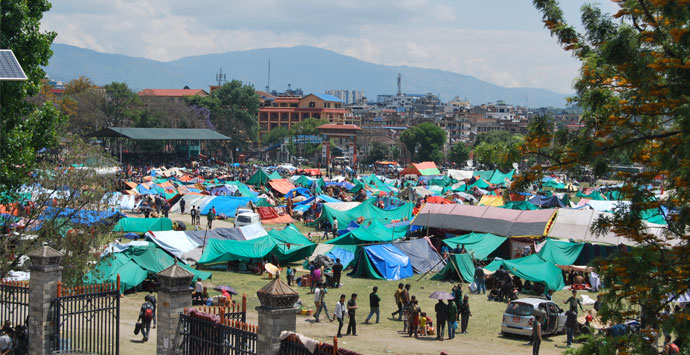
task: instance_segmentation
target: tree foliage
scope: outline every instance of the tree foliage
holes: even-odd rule
[[[452,146],[448,154],[448,160],[454,163],[458,166],[464,166],[469,158],[470,154],[470,149],[463,142],[459,142]]]
[[[474,146],[474,159],[487,168],[492,169],[496,168],[504,171],[512,170],[512,164],[520,160],[520,152],[519,148],[523,141],[522,136],[505,131],[490,131],[478,134]]]
[[[367,157],[366,162],[371,164],[375,162],[387,159],[389,152],[389,147],[378,141],[374,141],[369,149],[367,153]]]
[[[28,80],[23,82],[0,81],[0,191],[12,190],[24,181],[35,165],[37,153],[43,148],[56,146],[57,142],[56,130],[64,119],[50,101],[40,105],[26,99],[38,94],[41,88],[41,81],[45,75],[42,67],[46,66],[52,53],[50,46],[57,33],[40,31],[40,22],[44,13],[50,9],[50,2],[43,0],[24,1],[20,0],[2,0],[0,4],[0,48],[12,50],[27,76]]]
[[[262,140],[266,145],[274,144],[283,141],[284,138],[291,136],[291,132],[287,128],[278,126],[272,129],[267,133],[263,135]]]
[[[296,124],[292,126],[290,134],[294,136],[299,135],[319,135],[320,133],[318,129],[319,126],[323,125],[328,123],[328,121],[321,119],[312,118],[308,118],[303,121]]]
[[[414,161],[428,161],[443,162],[443,146],[446,141],[446,132],[441,128],[429,122],[425,122],[404,131],[400,136],[400,140],[405,146],[413,157]]]
[[[542,12],[545,25],[565,49],[571,52],[581,63],[580,74],[575,83],[576,95],[572,100],[584,110],[581,119],[583,128],[570,134],[553,134],[543,126],[532,126],[521,150],[525,155],[536,155],[549,160],[549,168],[544,164],[537,164],[512,185],[518,189],[539,178],[545,170],[572,170],[587,164],[598,174],[610,174],[623,181],[622,194],[632,202],[629,207],[616,209],[613,214],[601,216],[593,228],[596,233],[612,231],[640,245],[630,252],[619,253],[597,263],[596,268],[607,286],[601,315],[603,322],[620,322],[629,317],[640,318],[644,328],[668,330],[686,344],[690,343],[689,319],[687,312],[679,312],[663,317],[659,315],[672,297],[686,293],[690,288],[690,236],[687,231],[690,218],[690,98],[687,92],[690,82],[690,9],[686,1],[648,0],[632,0],[618,1],[619,11],[613,15],[603,14],[600,9],[590,5],[581,7],[584,33],[579,33],[565,21],[561,10],[555,0],[533,0],[535,6]],[[621,338],[613,345],[597,336],[588,339],[581,353],[602,353],[614,346],[624,353],[655,353],[649,334],[644,332]],[[646,210],[660,210],[661,205],[667,207],[670,213],[664,215],[669,226],[660,234],[650,232],[641,219]],[[612,166],[617,160],[628,160],[643,169],[637,173],[616,171]],[[666,194],[658,198],[645,188],[661,176]]]

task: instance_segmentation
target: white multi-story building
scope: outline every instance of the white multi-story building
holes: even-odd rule
[[[348,90],[333,89],[329,90],[325,90],[325,94],[334,96],[340,98],[346,105],[351,104],[357,104],[361,102],[365,96],[364,95],[363,91],[357,90]]]

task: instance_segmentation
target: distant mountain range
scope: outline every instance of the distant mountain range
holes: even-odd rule
[[[393,94],[397,92],[396,82],[398,73],[402,74],[402,89],[405,93],[414,94],[434,93],[440,95],[443,101],[448,101],[457,95],[470,100],[473,105],[502,100],[514,104],[524,104],[527,99],[531,107],[566,107],[565,95],[544,89],[532,88],[507,88],[485,82],[470,76],[436,69],[426,69],[404,66],[390,66],[374,64],[319,48],[304,46],[281,48],[259,49],[185,57],[174,61],[164,62],[115,54],[102,53],[69,45],[56,43],[52,47],[54,54],[45,70],[52,79],[67,82],[82,75],[88,77],[98,85],[103,85],[113,82],[126,82],[134,91],[149,88],[182,88],[186,85],[191,88],[208,90],[209,86],[215,84],[215,74],[221,69],[227,73],[227,80],[236,79],[253,84],[258,90],[264,90],[267,83],[267,62],[271,59],[271,88],[283,92],[290,83],[293,89],[300,88],[306,93],[322,93],[327,89],[362,90],[371,103],[380,94]]]

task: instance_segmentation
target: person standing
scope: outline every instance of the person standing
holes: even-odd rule
[[[0,332],[0,354],[4,355],[6,354],[10,354],[13,348],[13,344],[12,339],[5,328],[3,328]]]
[[[147,295],[145,298],[145,302],[142,304],[137,322],[141,322],[141,331],[143,338],[143,342],[149,341],[148,340],[151,324],[153,317],[153,309],[154,311],[153,305],[149,302],[149,298]]]
[[[153,316],[152,320],[153,324],[152,328],[156,329],[157,319],[157,301],[155,296],[152,291],[150,291],[148,296],[149,300],[149,303],[152,305],[153,309]]]
[[[186,202],[184,199],[185,198],[182,198],[179,203],[181,214],[184,214],[185,210]]]
[[[486,286],[485,279],[484,270],[482,266],[478,265],[475,270],[475,283],[477,287],[477,294],[481,293],[485,294],[486,290]]]
[[[571,310],[569,310],[565,313],[566,317],[565,327],[567,338],[567,347],[572,348],[573,337],[578,326],[577,319],[577,314]]]
[[[196,210],[195,217],[196,215],[195,219],[197,228],[200,227],[200,221],[201,211],[201,207],[199,206],[198,205]],[[195,230],[197,230],[196,228]]]
[[[469,296],[465,295],[463,299],[463,301],[459,310],[461,318],[461,333],[463,334],[467,334],[467,328],[469,319],[472,315],[470,309],[469,300]]]
[[[193,205],[191,211],[190,209],[191,221],[192,226],[196,226],[196,207],[197,206]]]
[[[379,295],[377,293],[378,288],[379,287],[375,286],[373,288],[373,292],[371,292],[369,297],[370,303],[370,312],[365,321],[365,324],[368,324],[369,320],[372,316],[372,315],[376,314],[376,323],[379,323],[379,319],[380,313],[379,306],[381,299]]]
[[[339,301],[336,305],[335,309],[334,318],[338,320],[339,323],[338,328],[337,336],[338,338],[342,337],[342,335],[341,331],[344,323],[344,317],[346,313],[346,309],[345,304],[346,295],[341,293]]]
[[[336,264],[332,267],[333,277],[333,287],[338,288],[340,285],[342,271],[344,267],[343,266],[340,259],[336,257]]]
[[[414,335],[416,339],[418,337],[419,321],[421,311],[418,305],[418,300],[411,301],[408,324],[408,337]]]
[[[409,292],[411,286],[408,282],[403,290],[402,294],[403,310],[404,323],[403,327],[403,332],[406,332],[408,327],[408,311],[410,304],[411,300]]]
[[[316,287],[314,291],[314,300],[316,311],[314,315],[315,321],[316,323],[320,322],[319,316],[323,308],[325,313],[328,320],[331,321],[325,301],[325,295],[327,291],[323,286],[323,285],[320,281]]]
[[[207,227],[208,229],[212,229],[212,223],[215,218],[215,208],[212,206],[211,210],[210,208],[207,214],[207,220],[208,224]]]
[[[538,355],[539,353],[539,349],[542,339],[542,334],[541,315],[537,315],[532,328],[533,330],[532,335],[533,355]]]
[[[443,300],[439,300],[435,306],[436,317],[437,325],[437,339],[442,341],[443,339],[445,327],[448,317],[447,311],[447,307]]]
[[[334,240],[337,236],[338,228],[338,220],[334,217],[333,216],[332,227],[332,237]]]
[[[347,304],[347,308],[349,319],[346,335],[351,335],[356,336],[356,320],[355,318],[356,310],[358,307],[356,303],[357,295],[356,293],[353,293],[350,299]]]
[[[398,287],[394,294],[395,302],[397,307],[397,311],[396,311],[391,314],[393,318],[394,318],[397,313],[398,315],[398,320],[399,322],[402,318],[403,314],[403,301],[402,296],[404,289],[404,285],[403,283],[399,283]]]
[[[569,304],[570,311],[573,311],[577,316],[578,310],[578,306],[583,312],[584,310],[581,303],[577,297],[577,292],[578,291],[574,290],[572,292],[572,296],[565,301],[564,304]]]
[[[448,316],[447,320],[448,330],[448,339],[453,339],[455,336],[455,330],[454,323],[457,321],[458,311],[456,303],[452,300],[450,300],[449,299],[447,308],[448,312],[447,311]]]

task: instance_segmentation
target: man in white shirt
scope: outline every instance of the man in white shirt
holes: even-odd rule
[[[12,340],[5,330],[4,329],[0,331],[0,354],[9,354],[12,350]]]
[[[336,305],[335,309],[334,318],[338,320],[339,324],[338,328],[337,337],[342,337],[342,333],[341,332],[343,325],[344,321],[344,317],[345,315],[347,310],[345,304],[346,295],[341,293],[339,301]]]
[[[331,321],[330,314],[329,316],[326,303],[324,299],[327,292],[323,285],[320,281],[316,286],[314,293],[314,302],[316,310],[314,316],[315,322],[319,323],[319,316],[323,308],[327,318]]]
[[[334,240],[338,235],[337,233],[338,231],[338,220],[334,217],[333,216],[332,229],[332,235]]]

